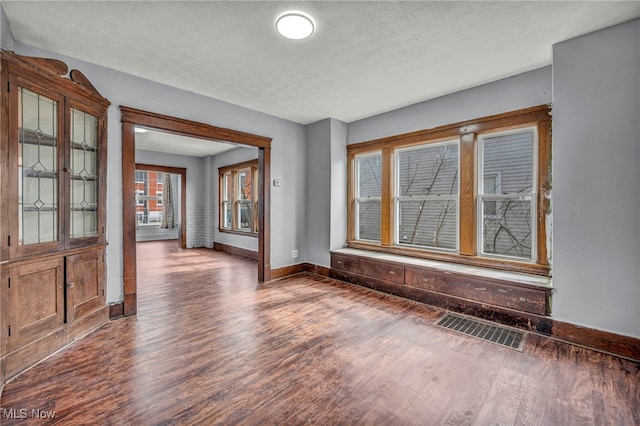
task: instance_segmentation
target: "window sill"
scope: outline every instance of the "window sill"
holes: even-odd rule
[[[239,235],[256,238],[258,237],[258,233],[251,232],[247,231],[243,231],[227,229],[223,228],[217,228],[220,233]]]
[[[411,258],[417,261],[426,260],[430,260],[438,262],[445,262],[452,265],[450,266],[463,265],[476,268],[480,271],[484,270],[496,272],[499,271],[505,271],[530,275],[544,276],[547,281],[550,274],[550,268],[546,265],[537,264],[493,258],[486,258],[471,256],[466,256],[450,253],[429,251],[402,247],[390,246],[382,246],[378,244],[359,241],[348,241],[346,247],[357,249],[361,249],[373,252],[389,254],[401,258],[405,262],[411,262]]]

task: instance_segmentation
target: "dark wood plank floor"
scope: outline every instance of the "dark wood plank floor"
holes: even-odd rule
[[[18,377],[6,386],[1,401],[1,424],[128,425],[190,424],[323,425],[346,424],[392,425],[491,424],[563,425],[588,424],[640,425],[640,364],[531,335],[523,353],[443,330],[432,325],[443,311],[320,277],[301,275],[261,285],[256,283],[256,265],[253,261],[205,249],[180,250],[175,243],[139,243],[139,316],[112,322]],[[23,408],[31,418],[32,410],[55,411],[55,419],[7,419]]]

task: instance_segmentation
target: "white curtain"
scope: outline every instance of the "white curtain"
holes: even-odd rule
[[[172,183],[171,174],[165,172],[163,179],[162,207],[162,213],[161,228],[166,229],[173,229],[175,226],[175,221],[173,199],[173,188]]]

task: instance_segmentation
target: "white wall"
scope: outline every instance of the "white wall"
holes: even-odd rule
[[[122,217],[117,212],[122,211],[122,187],[121,126],[119,105],[123,105],[260,135],[272,138],[272,157],[271,166],[272,176],[281,178],[284,186],[272,189],[271,206],[271,265],[275,268],[291,264],[291,250],[304,244],[305,216],[305,143],[304,126],[214,99],[164,85],[110,69],[15,42],[15,49],[18,54],[55,58],[66,62],[70,69],[76,68],[83,72],[102,95],[111,101],[108,117],[108,177],[107,200],[111,214],[107,214],[107,237],[109,244],[107,251],[107,301],[112,302],[122,301],[123,297],[122,266]]]
[[[640,19],[554,45],[553,50],[553,177],[553,265],[554,285],[557,290],[553,297],[553,316],[564,321],[640,338]]]
[[[206,171],[210,174],[207,179],[208,187],[206,191],[208,195],[205,196],[212,213],[211,219],[213,235],[213,241],[220,243],[253,251],[258,251],[258,238],[254,237],[220,232],[218,229],[219,207],[219,179],[218,168],[247,161],[253,160],[258,158],[258,148],[241,147],[213,156],[207,157],[206,162]]]

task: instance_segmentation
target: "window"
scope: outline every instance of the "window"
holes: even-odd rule
[[[258,164],[257,160],[223,167],[219,169],[220,191],[220,207],[219,230],[223,232],[239,232],[257,235],[258,229],[257,211],[258,193],[256,186],[258,175]]]
[[[458,166],[458,140],[444,142],[396,150],[396,180],[395,203],[397,221],[396,244],[445,250],[457,250],[457,242]]]
[[[484,255],[511,257],[530,261],[534,260],[534,252],[532,248],[532,236],[535,232],[535,211],[536,203],[534,182],[535,178],[535,147],[537,139],[535,127],[499,133],[490,133],[478,136],[480,167],[479,175],[483,176],[482,185],[478,192],[478,209],[484,213],[479,223],[480,232],[479,251]]]
[[[253,231],[252,221],[253,215],[252,216],[253,196],[253,182],[251,169],[239,170],[237,176],[238,183],[237,188],[237,193],[236,197],[238,205],[237,212],[237,222],[239,230],[248,231]]]
[[[137,221],[139,226],[160,225],[162,218],[162,203],[163,173],[148,171],[136,170],[135,175],[135,189],[136,209]]]
[[[387,138],[347,146],[350,172],[348,226],[348,246],[475,265],[542,274],[549,273],[546,251],[546,214],[549,200],[545,197],[549,187],[550,147],[550,109],[547,105]]]
[[[381,218],[380,214],[381,210],[380,206],[381,200],[381,153],[374,153],[356,157],[356,164],[357,169],[356,176],[357,181],[356,188],[356,203],[357,237],[359,240],[380,241],[380,224]]]

